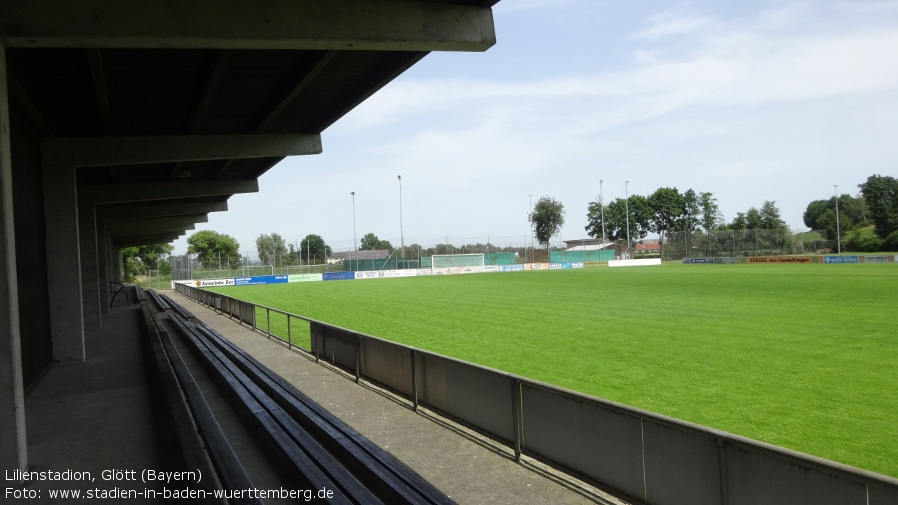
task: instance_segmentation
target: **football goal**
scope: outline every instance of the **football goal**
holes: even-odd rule
[[[475,254],[463,254],[433,255],[431,259],[432,271],[433,275],[457,274],[466,273],[478,273],[484,271],[484,253],[477,253]]]

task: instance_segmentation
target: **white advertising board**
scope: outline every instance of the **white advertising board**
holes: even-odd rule
[[[638,266],[661,265],[661,258],[650,258],[648,259],[639,259],[617,260],[608,260],[608,267],[621,267]]]

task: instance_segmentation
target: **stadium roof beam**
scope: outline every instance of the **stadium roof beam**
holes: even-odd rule
[[[255,158],[318,154],[322,152],[321,138],[319,134],[240,134],[234,135],[183,135],[161,136],[126,136],[55,138],[43,139],[42,152],[64,158],[69,167],[82,167],[138,165],[167,162],[176,162],[230,159],[251,159]]]
[[[195,215],[187,215],[172,217],[149,218],[129,219],[106,222],[106,231],[112,234],[127,233],[131,231],[140,231],[158,229],[169,229],[173,230],[180,226],[186,229],[193,229],[194,224],[202,222],[208,222],[208,216],[204,214],[199,214]]]
[[[160,204],[146,204],[142,203],[130,204],[119,204],[99,205],[96,209],[98,222],[109,222],[127,219],[141,219],[187,215],[224,211],[228,209],[227,201],[169,203],[164,201]]]
[[[80,186],[78,192],[80,201],[90,205],[153,201],[171,199],[179,199],[203,196],[230,196],[234,194],[258,192],[258,180],[214,181],[209,181],[199,185],[189,182],[179,182],[144,184],[124,184],[89,186]]]
[[[154,234],[138,235],[131,237],[123,237],[119,239],[115,239],[114,242],[118,247],[127,247],[144,245],[149,244],[161,244],[168,243],[177,239],[186,234],[183,230],[178,232],[156,233]]]
[[[433,2],[420,2],[353,0],[254,0],[250,9],[245,1],[195,0],[189,2],[171,2],[167,0],[141,0],[140,9],[134,9],[131,3],[114,0],[81,0],[72,3],[55,0],[4,0],[0,5],[0,19],[13,20],[0,27],[0,37],[8,47],[61,48],[134,48],[310,50],[465,51],[485,51],[497,42],[491,8],[486,7]]]
[[[118,239],[128,239],[132,241],[138,237],[150,237],[172,235],[176,234],[180,237],[190,230],[194,229],[194,225],[188,224],[189,225],[169,226],[161,226],[157,228],[149,228],[141,230],[125,231],[118,231],[109,233],[110,238],[114,241]],[[137,245],[146,245],[144,244]]]

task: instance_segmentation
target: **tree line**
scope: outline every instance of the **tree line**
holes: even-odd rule
[[[648,196],[633,194],[624,199],[618,198],[607,204],[600,201],[589,202],[587,209],[588,224],[584,227],[590,237],[598,238],[604,237],[612,241],[631,241],[644,239],[649,233],[657,233],[661,240],[662,254],[667,235],[673,232],[685,232],[692,233],[700,229],[709,234],[718,230],[783,230],[786,225],[774,201],[764,201],[760,208],[752,207],[745,212],[739,212],[730,223],[725,222],[716,198],[711,192],[697,193],[691,188],[682,193],[675,187],[661,187]]]
[[[648,196],[634,194],[605,203],[600,200],[588,203],[586,232],[591,238],[603,237],[615,243],[644,239],[650,233],[658,233],[663,247],[667,235],[673,232],[695,232],[700,230],[708,234],[721,230],[787,230],[774,200],[738,213],[730,222],[725,221],[713,192],[681,191],[674,187],[661,187]],[[830,241],[841,240],[845,251],[898,251],[898,178],[874,174],[858,185],[859,193],[855,196],[844,194],[810,202],[803,215],[803,224],[814,230],[825,230]],[[282,265],[316,264],[325,262],[333,252],[319,234],[309,234],[299,242],[287,243],[278,233],[260,234],[256,241],[257,254],[263,264]],[[242,265],[243,260],[237,239],[209,229],[192,234],[187,240],[188,250],[206,268]],[[166,259],[173,249],[169,243],[122,248],[121,253],[126,281],[136,274],[158,269],[165,273],[171,269]],[[545,195],[539,199],[527,217],[537,241],[548,249],[550,240],[564,225],[564,204]],[[442,243],[428,248],[412,243],[405,251],[412,256],[427,256],[435,254],[509,252],[523,253],[527,247],[496,247],[491,244],[467,244],[460,247]],[[360,241],[360,250],[396,249],[389,241],[368,232]]]
[[[837,240],[841,239],[844,250],[869,252],[884,251],[898,251],[898,178],[875,174],[868,177],[866,181],[857,186],[860,190],[857,196],[846,194],[835,195],[827,199],[816,200],[809,203],[803,215],[803,221],[806,226],[812,229],[826,230],[827,236]],[[872,227],[873,233],[863,233]]]
[[[651,233],[659,234],[662,254],[666,236],[673,232],[692,233],[702,229],[708,236],[714,231],[737,230],[788,230],[774,201],[765,200],[760,208],[752,207],[744,212],[739,212],[729,223],[724,220],[716,198],[711,192],[697,193],[691,188],[682,193],[675,187],[661,187],[648,196],[635,194],[609,202],[595,201],[588,203],[586,233],[593,238],[606,238],[613,242],[641,240]],[[829,240],[843,240],[847,251],[898,251],[898,180],[890,176],[870,175],[864,183],[858,184],[860,191],[856,197],[845,194],[811,202],[803,216],[805,226],[815,230],[826,230]],[[564,205],[549,197],[541,197],[529,218],[540,244],[546,245],[564,223]],[[875,235],[866,235],[862,232],[872,224]]]

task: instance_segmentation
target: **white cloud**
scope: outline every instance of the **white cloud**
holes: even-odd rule
[[[289,224],[335,241],[351,239],[349,190],[359,190],[359,235],[370,231],[390,240],[398,238],[397,174],[402,173],[406,202],[406,237],[450,235],[462,236],[512,234],[526,228],[523,216],[529,194],[555,196],[569,209],[563,238],[582,238],[587,202],[598,196],[598,179],[604,179],[605,200],[623,196],[625,179],[631,192],[646,194],[666,185],[714,192],[727,219],[767,200],[775,200],[790,226],[801,227],[801,213],[811,200],[828,197],[834,183],[849,193],[872,172],[898,176],[898,57],[898,16],[898,1],[837,4],[826,9],[810,3],[789,3],[778,9],[731,15],[725,12],[663,14],[639,18],[638,25],[620,30],[615,40],[596,37],[593,44],[613,47],[628,57],[629,67],[609,71],[581,65],[589,47],[571,47],[557,55],[570,61],[570,72],[546,72],[534,61],[527,78],[510,78],[498,70],[475,79],[435,78],[431,67],[427,79],[402,76],[369,99],[324,133],[324,155],[295,162],[310,169],[294,173],[293,162],[265,176],[287,196],[295,185],[305,190],[302,201],[287,206],[328,210],[301,214]],[[539,36],[561,38],[566,34],[552,31]],[[274,221],[259,233],[280,230]],[[269,216],[278,216],[278,208],[264,207]],[[540,1],[529,5],[538,16]],[[510,57],[528,59],[511,49]]]
[[[898,86],[898,65],[886,63],[898,61],[898,30],[880,30],[874,32],[852,33],[829,37],[788,36],[772,39],[756,33],[743,31],[709,39],[701,50],[685,58],[643,60],[630,71],[507,83],[497,80],[450,80],[404,81],[394,83],[353,112],[350,120],[339,123],[340,130],[353,131],[395,124],[419,117],[433,117],[438,124],[445,115],[456,116],[470,110],[517,109],[523,117],[550,114],[561,122],[584,123],[583,113],[598,108],[586,121],[609,127],[663,115],[683,107],[698,106],[754,106],[794,100],[812,100],[833,95],[877,92]]]
[[[641,31],[635,34],[633,38],[652,40],[678,35],[686,34],[708,26],[712,24],[712,18],[703,16],[680,16],[669,13],[666,13],[654,16],[648,20],[649,26]]]

